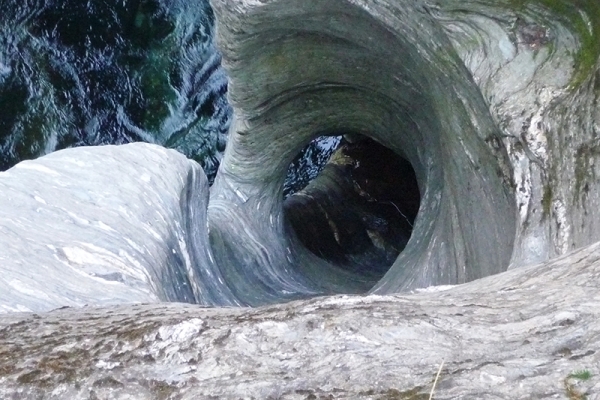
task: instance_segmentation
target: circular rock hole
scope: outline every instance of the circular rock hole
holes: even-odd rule
[[[386,273],[406,245],[411,235],[415,219],[419,210],[421,196],[414,169],[408,161],[374,140],[363,135],[349,135],[317,138],[304,148],[290,165],[287,182],[284,191],[284,209],[288,225],[302,244],[315,255],[341,268],[360,274],[367,280],[377,281]]]

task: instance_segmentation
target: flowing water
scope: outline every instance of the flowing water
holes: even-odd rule
[[[213,41],[214,16],[207,1],[163,0],[0,0],[0,170],[5,170],[22,160],[34,158],[62,148],[85,145],[120,144],[136,141],[150,142],[176,149],[201,163],[209,176],[213,177],[224,149],[232,112],[226,100],[227,78],[220,65],[220,56]]]
[[[227,102],[227,77],[220,64],[221,58],[213,40],[214,16],[207,0],[188,1],[179,0],[0,0],[0,172],[23,160],[35,158],[59,149],[77,146],[127,143],[137,141],[149,142],[175,149],[201,163],[211,182],[215,175],[226,144],[232,111]],[[321,138],[310,144],[291,164],[284,192],[286,196],[302,187],[319,172],[339,141],[331,138]]]

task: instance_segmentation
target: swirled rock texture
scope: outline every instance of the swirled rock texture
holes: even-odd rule
[[[8,313],[0,315],[0,397],[13,398],[340,398],[425,399],[433,386],[437,399],[471,398],[514,399],[597,396],[600,334],[600,234],[598,169],[600,122],[600,6],[592,0],[421,1],[395,0],[222,0],[214,2],[219,44],[230,79],[230,99],[235,111],[228,147],[209,196],[202,169],[177,153],[146,145],[69,150],[22,164],[0,175],[0,267],[0,305],[3,311],[44,311],[57,306],[97,305],[42,313]],[[322,176],[284,200],[282,192],[288,165],[305,145],[320,135],[343,138]],[[232,309],[170,304],[106,306],[119,302],[166,302],[258,306]],[[397,295],[431,285],[456,285],[418,293]],[[398,253],[387,271],[378,263]],[[337,293],[372,295],[305,298]],[[383,163],[375,155],[385,153],[391,162]]]
[[[478,87],[502,136],[502,144],[509,156],[517,210],[517,225],[511,267],[548,259],[599,240],[599,220],[593,211],[598,207],[599,196],[598,173],[598,139],[600,132],[600,5],[592,1],[519,1],[515,2],[465,2],[468,12],[464,13],[463,2],[431,2],[430,12],[440,22]]]
[[[255,272],[255,280],[271,287],[291,290],[277,282],[273,284],[261,274],[278,275],[284,283],[299,281],[286,271],[304,270],[304,276],[313,281],[301,284],[335,290],[337,281],[361,281],[362,275],[350,276],[304,249],[285,224],[281,191],[287,165],[307,142],[321,134],[351,133],[369,136],[408,160],[415,170],[421,193],[421,210],[409,242],[384,278],[377,283],[375,291],[388,293],[412,287],[463,282],[503,271],[510,261],[514,235],[515,213],[508,176],[504,176],[500,165],[509,163],[506,153],[495,151],[484,142],[501,136],[477,87],[441,27],[422,7],[411,2],[377,3],[316,1],[305,7],[294,6],[291,1],[253,2],[224,1],[213,4],[218,20],[218,38],[230,79],[230,100],[236,112],[225,160],[211,192],[210,217],[213,243],[241,241],[240,234],[226,222],[232,213],[254,215],[245,225],[244,236],[247,231],[254,232],[255,242],[251,248],[228,249],[223,256],[214,246],[217,257],[245,258]],[[269,249],[270,257],[260,256],[260,247]]]
[[[259,305],[326,294],[370,292],[384,294],[434,285],[462,283],[549,258],[600,239],[598,218],[592,211],[598,203],[597,156],[599,76],[597,6],[583,0],[569,9],[550,2],[481,2],[343,1],[318,0],[299,5],[288,0],[251,1],[227,0],[213,4],[217,22],[217,38],[230,79],[230,101],[236,111],[228,148],[210,195],[207,229],[201,208],[207,188],[194,182],[202,173],[191,164],[193,180],[177,188],[158,163],[141,162],[148,183],[127,172],[111,179],[108,169],[64,166],[59,175],[71,183],[37,189],[45,175],[39,171],[58,156],[19,166],[4,175],[4,227],[9,271],[17,271],[25,243],[33,242],[44,249],[30,253],[38,266],[44,258],[69,268],[73,254],[64,256],[63,245],[27,235],[38,228],[59,243],[65,220],[60,212],[32,222],[33,200],[44,209],[53,210],[35,190],[47,190],[53,199],[66,192],[64,209],[90,222],[100,213],[94,195],[83,198],[73,187],[89,188],[90,193],[112,189],[120,199],[104,206],[112,222],[86,226],[68,233],[73,241],[98,227],[119,237],[110,245],[112,254],[127,259],[135,247],[120,248],[138,230],[147,235],[145,215],[158,205],[165,231],[154,235],[161,255],[136,270],[147,270],[154,300],[187,301],[215,305]],[[305,188],[284,200],[282,194],[288,164],[308,142],[321,135],[343,137],[341,145],[322,175]],[[16,308],[11,289],[26,297],[37,292],[16,279],[5,294],[8,309]],[[116,166],[131,150],[111,150],[106,148],[97,156]],[[141,202],[133,226],[121,225],[117,215]],[[13,200],[13,191],[28,199],[23,205]],[[105,297],[93,294],[74,304],[98,298],[100,305]],[[139,197],[146,189],[157,194],[153,199]],[[164,190],[173,195],[166,205],[160,197]],[[139,249],[130,264],[147,256]],[[68,154],[85,160],[87,151]],[[171,164],[171,155],[160,163]],[[21,173],[36,170],[36,175]]]
[[[211,193],[210,211],[211,238],[216,257],[228,260],[235,276],[244,275],[250,287],[265,287],[261,294],[244,289],[237,293],[241,300],[251,305],[299,291],[337,292],[342,281],[346,291],[371,286],[374,293],[391,293],[421,286],[461,283],[534,262],[542,261],[600,239],[597,217],[590,212],[598,202],[597,163],[599,53],[597,5],[583,1],[570,8],[555,2],[511,2],[313,1],[300,5],[288,0],[258,1],[215,1],[218,40],[230,78],[230,100],[236,112],[224,163]],[[418,183],[421,208],[412,228],[412,236],[387,273],[373,281],[366,265],[349,269],[306,248],[313,238],[287,223],[304,219],[308,225],[316,225],[315,210],[320,213],[323,239],[334,238],[341,247],[346,231],[332,215],[337,211],[355,213],[354,201],[356,181],[348,185],[343,177],[317,179],[308,192],[298,193],[283,201],[281,193],[286,167],[303,146],[319,135],[357,135],[370,137],[412,164]],[[360,229],[374,240],[373,230],[368,221]],[[246,242],[245,246],[228,248],[226,242]],[[313,201],[312,210],[305,206],[307,196]]]
[[[600,337],[600,245],[596,244],[549,263],[518,269],[446,290],[401,296],[338,296],[299,301],[252,309],[203,308],[178,304],[169,304],[63,309],[43,314],[6,314],[0,317],[0,398],[85,399],[239,399],[428,399],[437,372],[444,361],[435,390],[435,399],[497,399],[582,398],[597,399],[600,390],[598,345]],[[584,382],[570,376],[574,371],[587,370],[592,378]]]
[[[200,166],[177,152],[153,145],[139,143],[120,146],[106,146],[63,150],[34,161],[23,162],[6,172],[0,172],[0,312],[17,311],[45,311],[64,306],[75,306],[167,301],[225,305],[235,303],[225,286],[211,284],[220,280],[211,260],[210,250],[207,246],[206,215],[208,188],[207,180]]]

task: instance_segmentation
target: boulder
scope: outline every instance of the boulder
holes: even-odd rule
[[[224,284],[220,289],[211,288],[212,282],[219,284],[219,274],[212,266],[210,250],[207,246],[206,213],[208,190],[207,180],[200,166],[177,152],[154,145],[137,143],[120,146],[91,147],[62,150],[36,160],[23,162],[6,172],[0,172],[0,312],[19,311],[47,311],[58,307],[168,301],[214,304],[234,304]]]

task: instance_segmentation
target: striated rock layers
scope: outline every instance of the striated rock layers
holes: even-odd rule
[[[443,365],[435,390],[434,399],[565,399],[598,398],[600,379],[598,344],[600,340],[600,245],[596,244],[549,263],[514,270],[442,291],[409,295],[324,297],[256,308],[207,308],[178,304],[164,304],[62,309],[42,314],[6,314],[0,318],[0,397],[9,399],[320,399],[428,399],[438,369]],[[585,382],[569,375],[584,370],[576,376],[593,375]]]
[[[284,0],[263,1],[216,1],[217,38],[230,79],[230,100],[236,111],[224,160],[211,191],[206,220],[207,190],[201,169],[181,157],[146,146],[75,150],[21,164],[0,177],[4,268],[2,306],[6,310],[39,311],[57,306],[120,301],[182,301],[211,305],[258,305],[325,294],[370,292],[384,294],[434,285],[462,283],[551,258],[599,239],[599,218],[594,215],[599,195],[597,182],[599,73],[596,5],[582,1],[577,7],[561,8],[558,3],[501,3],[315,1],[300,5]],[[321,135],[343,136],[342,144],[320,176],[301,191],[283,200],[282,189],[288,164],[308,142]],[[75,280],[130,287],[131,295],[96,294]],[[65,274],[72,267],[79,273],[41,290],[39,276]],[[22,266],[29,264],[41,269],[29,275]],[[145,220],[156,213],[159,222]]]
[[[303,3],[280,1],[220,1],[213,4],[217,18],[218,40],[230,78],[230,100],[236,112],[224,161],[211,193],[209,213],[211,243],[217,259],[229,259],[227,276],[244,276],[247,286],[233,290],[242,302],[256,304],[294,292],[329,292],[360,290],[372,286],[372,293],[386,294],[422,286],[461,283],[526,264],[543,261],[599,240],[598,219],[593,213],[598,203],[597,166],[600,111],[598,104],[600,77],[598,7],[594,2],[512,2],[314,1]],[[390,171],[360,155],[335,159],[330,172],[315,180],[307,189],[283,201],[280,195],[287,165],[306,143],[321,134],[371,138],[412,165],[418,186],[418,194],[402,183],[384,184],[407,174],[400,166]],[[356,253],[357,247],[364,247],[363,255],[373,253],[374,247],[389,251],[389,236],[382,238],[381,232],[397,227],[381,209],[409,216],[410,205],[392,200],[399,193],[406,198],[420,198],[419,212],[408,232],[413,234],[384,276],[373,274],[373,259]],[[362,176],[380,177],[378,185],[369,189],[355,172],[362,167]],[[341,247],[328,255],[323,247]],[[376,216],[388,223],[376,225]],[[254,288],[264,287],[259,297]]]
[[[230,100],[235,111],[228,146],[210,194],[201,168],[178,153],[150,145],[73,149],[21,164],[0,175],[0,310],[43,312],[61,306],[106,306],[117,303],[184,302],[215,306],[264,306],[257,309],[205,309],[180,305],[121,306],[53,311],[47,314],[7,314],[0,318],[0,392],[4,397],[119,398],[133,393],[140,398],[252,397],[257,398],[426,398],[438,366],[445,360],[435,398],[539,398],[597,392],[597,379],[584,386],[570,372],[584,368],[598,375],[598,243],[600,235],[598,168],[600,121],[600,7],[596,1],[556,1],[260,0],[214,1],[219,44],[230,79]],[[284,201],[282,191],[288,165],[307,143],[320,135],[343,136],[342,143],[319,178]],[[391,294],[434,285],[464,284],[446,291],[402,296],[306,298],[326,294]]]
[[[128,145],[69,149],[53,153],[37,160],[23,162],[6,172],[0,173],[0,312],[15,311],[42,311],[64,306],[73,306],[166,301],[213,304],[212,299],[219,298],[221,305],[235,304],[227,291],[214,294],[211,282],[222,280],[215,270],[207,247],[206,208],[208,197],[208,182],[199,164],[187,159],[178,152],[153,145],[137,143]]]

